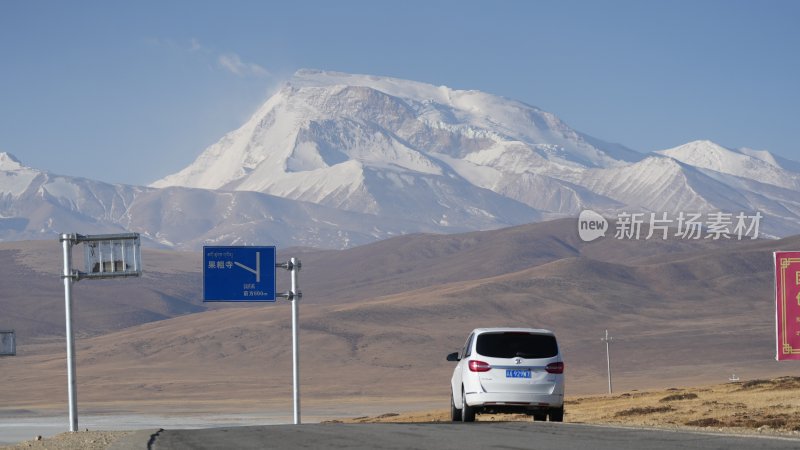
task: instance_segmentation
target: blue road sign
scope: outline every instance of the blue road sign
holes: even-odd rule
[[[203,283],[204,301],[257,302],[272,301],[276,300],[275,264],[276,260],[276,250],[274,246],[231,246],[213,247],[203,246]]]

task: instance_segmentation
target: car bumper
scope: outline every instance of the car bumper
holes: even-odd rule
[[[563,394],[516,393],[492,393],[481,392],[477,393],[466,393],[465,395],[467,404],[472,407],[497,406],[511,406],[534,409],[541,408],[559,408],[563,406]]]

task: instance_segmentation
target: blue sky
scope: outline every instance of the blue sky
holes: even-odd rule
[[[289,75],[303,67],[406,78],[461,89],[477,89],[523,101],[556,114],[576,130],[644,152],[676,146],[695,139],[710,139],[729,147],[752,146],[800,161],[800,149],[795,134],[800,113],[800,1],[294,1],[290,2],[242,1],[80,1],[76,2],[0,0],[0,151],[12,152],[27,165],[57,173],[131,184],[146,184],[187,166],[203,149],[243,123]]]

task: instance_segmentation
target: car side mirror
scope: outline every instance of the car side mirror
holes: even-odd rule
[[[447,355],[447,361],[458,361],[460,360],[458,352],[454,352]]]

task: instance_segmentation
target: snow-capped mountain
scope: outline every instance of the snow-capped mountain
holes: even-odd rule
[[[624,212],[760,212],[762,236],[783,236],[800,232],[800,164],[759,149],[729,149],[709,141],[697,141],[647,155],[576,132],[552,114],[523,103],[477,91],[466,91],[393,78],[304,70],[298,72],[244,124],[201,153],[191,165],[146,187],[116,185],[46,173],[26,166],[9,154],[0,153],[0,240],[55,236],[62,232],[138,231],[156,245],[191,249],[206,244],[265,243],[341,248],[414,231],[443,233],[494,228],[557,217],[576,217],[582,209],[591,209],[608,216]]]
[[[800,189],[800,174],[784,169],[773,155],[768,152],[746,149],[734,150],[728,149],[710,141],[705,140],[692,142],[671,149],[663,150],[657,152],[692,166],[762,182],[795,190]]]
[[[673,159],[656,155],[651,155],[640,161],[627,166],[617,168],[586,171],[581,177],[580,182],[589,190],[616,199],[630,209],[658,212],[688,211],[692,212],[721,210],[728,211],[749,211],[746,201],[738,191],[733,191],[725,184],[707,176],[693,167]]]
[[[419,232],[443,233],[474,230],[459,223],[457,214],[453,214],[454,223],[444,223],[447,217],[437,222],[422,223],[402,218],[387,219],[375,215],[346,211],[301,201],[291,200],[257,192],[212,190],[176,187],[162,189],[111,184],[80,178],[52,174],[25,166],[10,153],[0,153],[0,240],[11,240],[55,238],[63,232],[88,234],[133,231],[141,233],[148,245],[189,250],[199,248],[203,245],[239,245],[272,243],[282,246],[305,246],[325,248],[344,248],[404,234]],[[526,206],[510,213],[508,224],[534,221],[537,217]],[[484,217],[484,224],[491,229],[502,225]]]
[[[129,219],[128,214],[129,206],[137,194],[147,189],[132,186],[112,185],[85,179],[67,177],[50,174],[25,166],[11,154],[0,152],[0,235],[3,239],[16,238],[27,238],[32,234],[50,235],[68,231],[73,228],[90,224],[92,229],[98,231],[110,231],[116,228],[115,223],[124,225]]]
[[[476,91],[464,91],[398,79],[305,70],[299,72],[242,126],[206,150],[195,162],[183,170],[151,184],[155,187],[175,186],[256,191],[357,212],[439,221],[446,214],[451,222],[457,205],[470,205],[457,217],[462,224],[492,216],[503,218],[523,208],[510,198],[536,209],[577,212],[581,207],[614,204],[611,200],[598,197],[564,180],[562,176],[593,167],[616,167],[642,156],[628,149],[584,136],[568,127],[554,115],[525,104]]]

